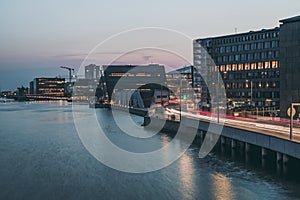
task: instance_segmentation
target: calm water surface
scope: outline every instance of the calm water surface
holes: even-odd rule
[[[194,143],[181,158],[171,165],[158,171],[142,174],[132,174],[117,171],[102,164],[91,156],[81,143],[74,126],[72,111],[72,106],[64,103],[9,103],[0,105],[0,199],[206,199],[250,199],[300,199],[299,183],[284,181],[262,171],[250,169],[243,165],[221,157],[212,153],[202,160],[198,158],[199,147]],[[113,124],[109,110],[96,110],[99,121],[104,124],[112,140],[121,147],[131,150],[136,147],[129,142],[130,140]],[[155,149],[172,139],[169,134],[162,133],[154,136],[144,148],[148,150]],[[133,117],[137,124],[142,123],[142,117]]]

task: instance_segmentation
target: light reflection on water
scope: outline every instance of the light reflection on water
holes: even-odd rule
[[[213,194],[215,195],[215,199],[218,200],[229,200],[233,199],[233,197],[234,191],[232,191],[232,187],[231,182],[228,177],[227,177],[220,173],[216,173],[218,174],[213,174],[211,175],[213,183]]]
[[[272,179],[267,175],[259,175],[254,171],[248,170],[237,164],[211,154],[204,159],[198,159],[199,146],[195,144],[184,153],[178,161],[161,170],[144,174],[134,174],[122,173],[106,167],[93,158],[83,147],[75,130],[70,105],[60,104],[35,104],[14,103],[10,104],[0,105],[0,199],[138,199],[240,199],[299,199],[298,187],[289,183]],[[130,146],[128,138],[119,133],[114,124],[110,124],[111,119],[106,110],[96,110],[100,115],[107,117],[100,119],[106,123],[106,128],[110,131],[111,137],[123,147]],[[153,137],[152,142],[146,143],[145,150],[152,150],[167,145],[172,138],[169,134],[162,133]],[[174,149],[166,148],[162,157],[168,158]],[[91,114],[77,111],[80,117],[87,117]],[[142,118],[133,117],[139,124]],[[176,148],[180,148],[180,141],[176,141]],[[153,144],[158,145],[153,148]]]
[[[184,153],[181,158],[180,158],[178,163],[179,165],[179,175],[181,191],[183,192],[184,199],[187,199],[191,197],[193,193],[195,193],[194,188],[195,190],[194,181],[194,168],[191,157],[185,153]]]

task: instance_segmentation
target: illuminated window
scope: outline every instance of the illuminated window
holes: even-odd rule
[[[239,64],[238,66],[238,70],[243,70],[243,64]]]
[[[250,65],[251,64],[247,63],[243,66],[245,66],[245,70],[250,70],[251,68],[250,69]]]
[[[212,72],[215,72],[216,70],[216,66],[212,67]]]
[[[229,64],[227,65],[226,66],[226,71],[231,71],[231,65]]]
[[[111,73],[110,76],[115,76],[120,77],[124,75],[124,73]]]
[[[267,69],[271,68],[270,67],[270,62],[265,62],[264,64],[264,68]]]
[[[256,68],[256,63],[251,63],[251,70],[255,70]]]
[[[263,65],[262,62],[258,62],[257,67],[259,69],[263,69]]]
[[[225,71],[225,66],[223,65],[220,66],[220,71]]]
[[[246,79],[245,88],[249,88],[249,81],[247,80]]]
[[[137,73],[136,76],[152,76],[150,74],[142,73]]]
[[[278,68],[278,61],[272,61],[272,68]]]
[[[237,64],[233,64],[232,67],[232,71],[236,71],[237,69]]]

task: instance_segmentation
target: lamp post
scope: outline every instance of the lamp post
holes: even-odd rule
[[[182,81],[185,80],[181,78],[180,81],[180,85],[179,89],[180,93],[180,100],[179,98],[180,102],[179,106],[180,108],[180,121],[181,123],[182,113],[182,104],[181,106],[182,102],[181,100],[182,98]]]
[[[218,82],[217,87],[217,122],[219,125],[219,117],[220,113],[219,106],[219,79],[220,73],[218,70],[217,74],[218,72],[217,77]]]
[[[253,99],[253,82],[254,81],[250,80],[250,103],[251,107],[252,105],[253,101],[252,103]],[[246,81],[247,85],[247,89],[249,87],[248,84],[249,80],[247,79]]]

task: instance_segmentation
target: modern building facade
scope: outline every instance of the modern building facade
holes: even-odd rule
[[[250,105],[257,107],[274,107],[279,108],[279,90],[280,86],[279,75],[279,28],[275,28],[273,29],[265,30],[225,36],[195,40],[194,45],[194,63],[200,68],[204,68],[202,65],[205,58],[201,57],[201,51],[206,51],[211,57],[215,64],[206,69],[210,74],[210,71],[219,71],[225,86],[226,94],[228,101],[239,102],[244,101],[248,101]],[[210,103],[208,88],[204,87],[201,101],[204,105]],[[202,47],[198,47],[199,43]]]
[[[170,90],[170,103],[181,103],[185,102],[188,107],[189,108],[193,109],[197,108],[198,104],[195,100],[197,99],[197,95],[200,94],[201,88],[202,87],[194,87],[194,77],[193,79],[194,71],[194,66],[185,66],[185,67],[175,70],[168,72],[166,75],[168,89]]]
[[[291,101],[296,102],[300,102],[300,88],[297,80],[300,76],[300,16],[280,21],[282,26],[271,29],[263,29],[259,31],[252,31],[244,33],[199,39],[193,40],[194,56],[194,64],[197,69],[200,69],[200,73],[203,77],[214,71],[219,71],[225,86],[226,94],[228,102],[247,102],[251,107],[276,110],[281,109],[281,116],[285,116],[288,105]],[[194,77],[195,83],[200,85],[202,89],[200,100],[203,105],[209,105],[210,101],[209,92],[205,83],[200,75]],[[209,55],[213,63],[206,63]]]
[[[74,83],[73,90],[72,100],[75,101],[79,101],[92,102],[95,100],[97,85],[98,87],[99,80],[95,79],[76,79],[76,82]]]
[[[280,20],[281,23],[280,28],[280,35],[279,39],[280,45],[280,90],[280,115],[286,117],[287,117],[287,110],[290,106],[291,103],[300,103],[300,85],[299,81],[300,77],[300,16],[289,18],[288,19]],[[295,117],[299,118],[299,107],[295,107],[298,112]]]
[[[101,103],[103,102],[125,106],[129,104],[134,105],[138,107],[149,107],[149,106],[156,101],[154,100],[159,98],[161,103],[162,103],[164,97],[168,99],[168,92],[164,89],[166,85],[166,78],[164,66],[156,64],[152,64],[148,65],[114,65],[102,66],[103,69],[97,90],[96,95]]]
[[[32,95],[39,95],[57,97],[64,97],[65,95],[65,79],[63,78],[36,78],[31,82],[30,83],[30,91]]]

